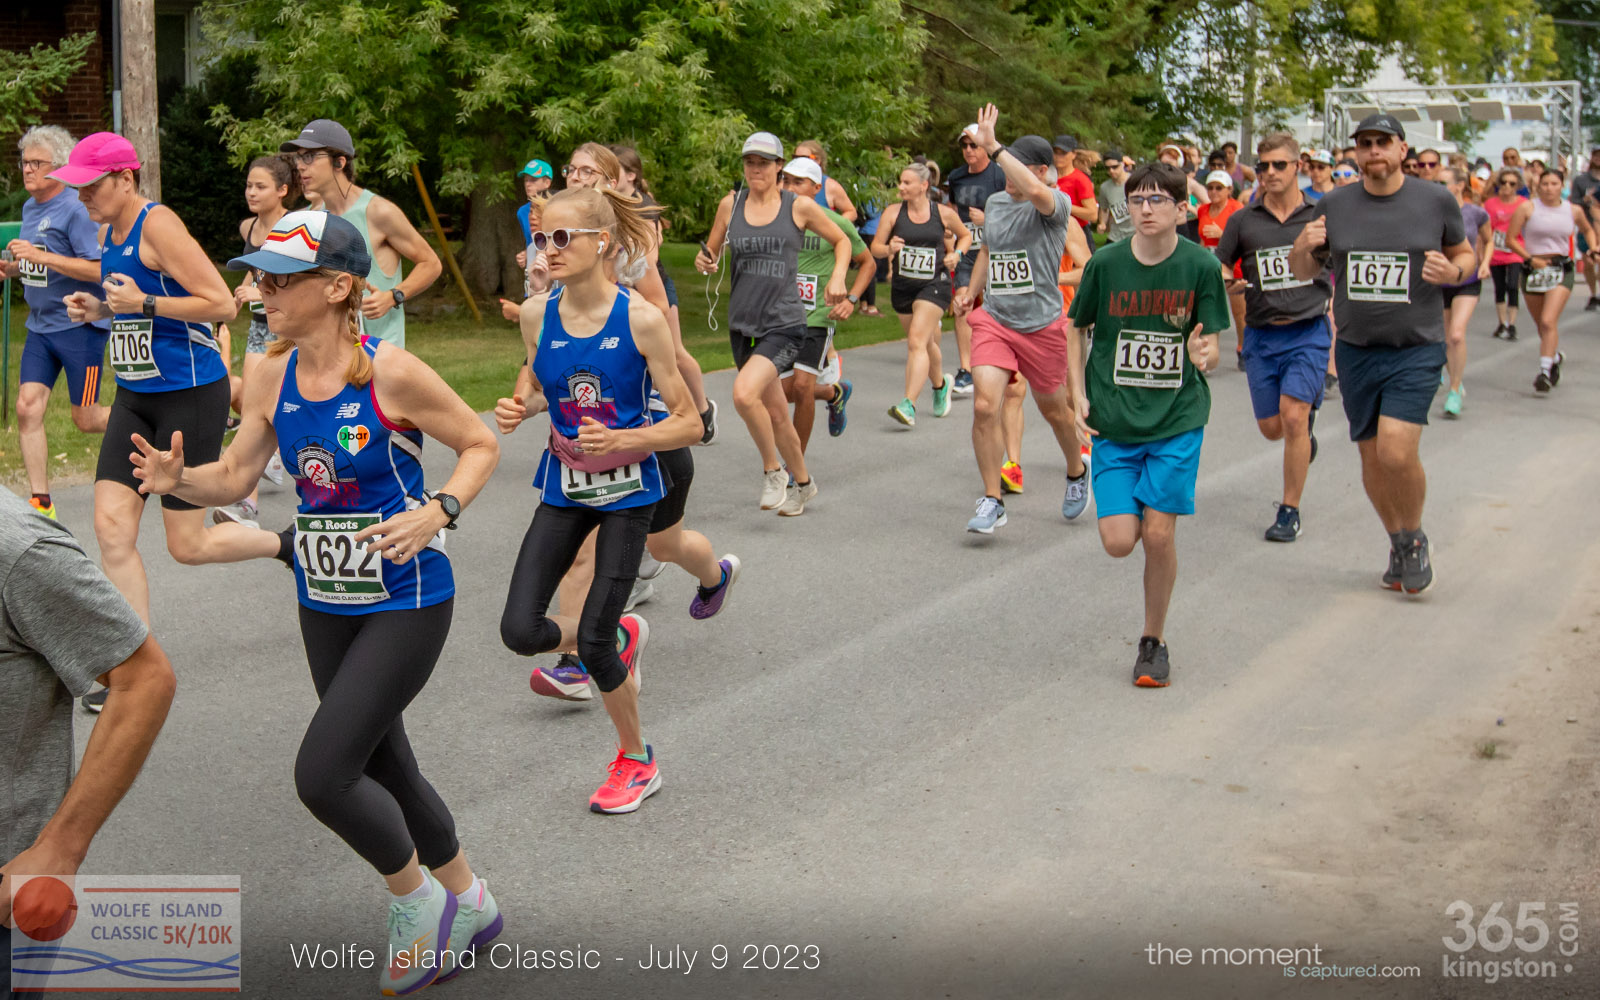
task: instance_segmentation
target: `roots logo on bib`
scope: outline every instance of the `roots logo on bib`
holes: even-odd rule
[[[307,437],[295,443],[294,448],[296,458],[294,474],[302,493],[302,500],[308,503],[352,503],[360,498],[360,490],[353,461],[324,439]],[[339,430],[340,444],[354,454],[367,440],[365,426],[343,427]],[[351,432],[352,439],[349,445],[345,444],[346,432]],[[354,440],[355,431],[361,431],[360,443]]]
[[[583,417],[588,416],[610,425],[617,417],[613,391],[604,373],[588,367],[575,367],[562,374],[568,391],[558,402],[563,419],[571,425],[577,426]]]
[[[340,427],[337,433],[337,439],[340,446],[346,451],[352,455],[359,453],[366,445],[370,438],[369,429],[364,425],[346,425]]]

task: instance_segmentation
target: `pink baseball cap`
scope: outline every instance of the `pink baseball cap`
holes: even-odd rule
[[[127,169],[138,169],[142,167],[132,143],[122,136],[109,132],[98,132],[87,136],[76,144],[70,152],[67,165],[48,175],[52,179],[73,187],[83,187],[95,182],[111,173]]]

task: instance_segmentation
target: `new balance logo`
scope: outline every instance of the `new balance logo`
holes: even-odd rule
[[[567,345],[569,341],[563,340],[551,341],[550,347],[554,349],[563,347]]]
[[[348,402],[341,405],[336,412],[336,419],[345,420],[354,418],[360,412],[361,404],[354,402]]]
[[[612,349],[617,347],[619,343],[619,337],[608,337],[601,340],[599,347],[601,349]]]
[[[300,408],[299,404],[291,402],[284,402],[281,408],[281,412],[286,413],[291,413],[296,411]]]
[[[123,249],[122,256],[131,256],[134,248],[132,246],[128,246]]]

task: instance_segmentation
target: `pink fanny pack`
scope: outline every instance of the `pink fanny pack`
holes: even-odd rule
[[[567,438],[552,427],[549,438],[549,450],[565,465],[575,470],[591,474],[607,472],[626,465],[641,463],[653,453],[646,451],[614,452],[601,456],[590,455],[577,450],[576,440]]]

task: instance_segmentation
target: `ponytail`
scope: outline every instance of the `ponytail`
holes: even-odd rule
[[[300,199],[301,193],[299,182],[299,175],[294,162],[293,154],[279,153],[257,157],[251,162],[246,170],[263,169],[271,175],[276,185],[286,189],[282,204],[285,209],[290,209],[292,205]]]
[[[580,209],[588,225],[604,230],[608,237],[605,259],[642,258],[655,248],[657,239],[654,220],[642,206],[642,200],[636,196],[625,195],[609,187],[587,189],[565,189],[551,198],[550,205],[571,203]]]

